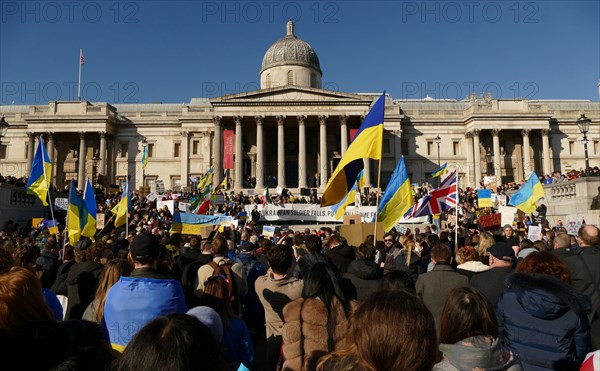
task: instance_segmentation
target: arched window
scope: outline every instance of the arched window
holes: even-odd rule
[[[294,75],[293,71],[289,70],[287,74],[287,85],[294,85]]]
[[[271,86],[271,78],[270,73],[266,75],[266,80],[265,84],[266,84],[265,88],[270,88]]]
[[[315,73],[311,73],[310,82],[311,87],[314,88],[319,88],[318,83],[317,85],[317,81],[316,74]]]

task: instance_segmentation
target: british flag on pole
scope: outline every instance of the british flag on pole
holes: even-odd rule
[[[421,199],[408,211],[407,216],[418,217],[429,215],[438,214],[457,205],[457,175],[456,170],[445,178],[439,187]]]

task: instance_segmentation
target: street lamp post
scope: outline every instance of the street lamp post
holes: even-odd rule
[[[487,167],[486,171],[488,174],[489,176],[490,172],[491,174],[490,167],[492,167],[493,161],[493,153],[490,153],[492,152],[488,150],[485,156],[486,160]],[[496,175],[495,172],[494,175]]]
[[[2,140],[6,134],[8,129],[10,125],[6,122],[4,116],[1,116],[0,119],[0,151],[4,151],[2,143]]]
[[[439,135],[434,138],[434,139],[437,145],[437,149],[438,163],[438,170],[441,166],[440,155],[440,150],[441,138]],[[438,177],[438,187],[440,184],[440,177]]]
[[[589,131],[589,127],[591,123],[591,119],[587,118],[585,114],[581,114],[581,117],[577,120],[577,124],[581,133],[583,134],[583,139],[582,141],[584,145],[585,163],[585,169],[584,173],[587,174],[589,171],[589,167],[588,149],[587,145],[588,143],[587,132]]]

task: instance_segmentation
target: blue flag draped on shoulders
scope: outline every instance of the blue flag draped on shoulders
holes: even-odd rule
[[[43,138],[40,136],[34,158],[32,164],[31,171],[28,179],[27,188],[27,194],[37,195],[42,202],[44,206],[48,206],[47,194],[48,194],[50,175],[52,171],[52,165],[45,148]]]
[[[516,193],[511,196],[508,205],[517,207],[517,208],[525,213],[531,213],[536,210],[536,202],[543,197],[544,197],[545,193],[544,189],[537,175],[534,170],[531,174],[526,183],[522,185],[520,189]]]
[[[411,186],[403,156],[402,156],[388,184],[380,202],[377,212],[379,221],[383,223],[385,232],[391,230],[397,223],[414,204],[414,200]]]
[[[385,91],[384,91],[365,118],[328,182],[325,190],[321,199],[321,207],[335,205],[342,201],[355,184],[359,173],[363,170],[364,166],[363,159],[368,158],[379,160],[381,159],[383,137],[385,102]]]
[[[345,213],[347,206],[353,203],[355,203],[356,193],[360,191],[364,185],[364,177],[363,179],[364,170],[359,173],[359,174],[356,182],[349,192],[344,198],[344,199],[337,204],[332,206],[331,208],[335,215],[335,218],[339,220]]]

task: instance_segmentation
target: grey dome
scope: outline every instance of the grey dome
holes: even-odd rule
[[[297,65],[311,67],[321,73],[319,60],[315,51],[308,43],[300,39],[294,35],[294,25],[292,21],[287,22],[287,33],[285,37],[275,42],[267,51],[264,56],[262,63],[261,73],[265,70],[271,67],[286,65]]]

